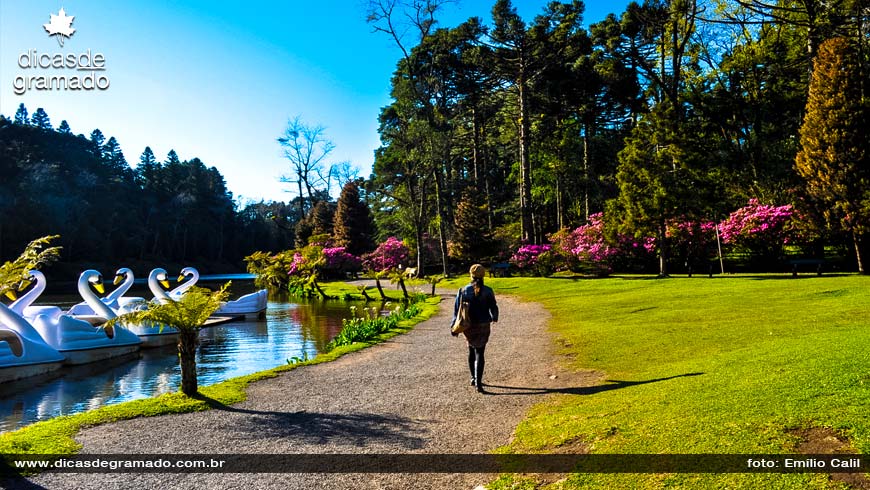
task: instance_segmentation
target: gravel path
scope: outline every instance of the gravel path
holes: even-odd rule
[[[502,295],[498,298],[502,321],[495,325],[487,348],[486,381],[488,394],[479,394],[469,384],[465,340],[450,337],[447,326],[452,315],[452,296],[447,295],[437,315],[415,327],[411,332],[329,363],[299,368],[275,378],[254,383],[248,387],[248,400],[235,406],[203,412],[137,419],[98,426],[81,432],[76,439],[83,444],[82,453],[105,454],[188,454],[382,453],[391,454],[424,453],[486,453],[509,442],[514,430],[529,408],[552,391],[595,384],[596,376],[557,372],[553,340],[545,327],[549,314],[539,305]],[[164,473],[114,474],[43,473],[26,481],[6,482],[11,488],[94,489],[158,488],[165,489],[357,489],[472,489],[491,480],[495,474],[408,474]]]

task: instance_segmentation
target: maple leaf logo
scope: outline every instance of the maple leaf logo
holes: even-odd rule
[[[63,8],[60,8],[58,15],[50,14],[50,23],[42,25],[50,36],[55,36],[60,46],[63,47],[64,41],[64,37],[69,38],[76,31],[71,26],[75,16],[67,16]]]

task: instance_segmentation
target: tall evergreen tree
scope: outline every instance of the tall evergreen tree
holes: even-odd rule
[[[311,209],[309,217],[312,225],[312,235],[333,235],[333,225],[335,213],[335,209],[334,204],[326,201],[318,201],[316,205]]]
[[[844,38],[833,38],[821,44],[816,58],[804,122],[800,132],[801,149],[796,158],[796,170],[806,180],[806,192],[821,211],[829,227],[852,235],[859,270],[862,274],[867,273],[863,252],[863,238],[870,230],[870,151],[866,136],[868,103],[863,93],[859,54]]]
[[[91,145],[91,150],[94,156],[99,159],[103,159],[103,146],[105,143],[105,138],[102,132],[98,129],[94,129],[90,134],[89,141]]]
[[[14,119],[14,124],[25,125],[29,124],[28,112],[24,104],[21,102],[15,114]]]
[[[168,153],[166,159],[164,163],[165,166],[176,165],[180,164],[181,163],[179,158],[177,154],[174,149],[171,149]]]
[[[62,120],[58,128],[58,132],[62,134],[72,134],[71,128],[66,120]]]
[[[454,233],[450,248],[451,257],[465,264],[483,261],[491,257],[494,251],[492,235],[488,229],[486,205],[481,204],[478,193],[467,192],[459,202],[455,214]]]
[[[48,116],[44,109],[40,107],[34,113],[31,118],[31,123],[32,125],[42,129],[52,129],[52,125]]]
[[[369,208],[360,198],[358,185],[353,181],[348,181],[343,188],[338,201],[334,219],[333,230],[336,246],[345,246],[349,253],[360,255],[373,249],[373,239],[374,227]]]

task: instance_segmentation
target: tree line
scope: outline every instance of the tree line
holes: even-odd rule
[[[438,14],[445,0],[369,0],[368,22],[392,40],[402,53],[391,81],[392,100],[379,117],[381,141],[367,189],[381,235],[406,236],[417,249],[418,268],[435,267],[447,272],[450,261],[499,260],[522,244],[543,244],[557,230],[585,225],[595,213],[604,212],[605,233],[655,238],[660,274],[667,274],[671,256],[668,227],[675,222],[718,222],[749,202],[795,205],[805,252],[819,254],[826,244],[848,249],[863,272],[861,253],[870,222],[870,168],[866,137],[868,36],[869,7],[861,0],[646,0],[585,29],[583,1],[549,2],[534,19],[521,19],[510,0],[496,0],[488,22],[474,17],[455,27],[439,27]],[[844,92],[825,88],[827,82],[817,82],[815,99],[809,88],[814,77],[833,77],[845,72]]]
[[[295,238],[294,203],[255,202],[240,206],[233,199],[220,172],[199,159],[181,160],[173,149],[160,161],[148,146],[142,152],[134,169],[129,165],[118,141],[95,128],[89,135],[75,135],[65,119],[55,129],[45,111],[39,108],[31,116],[22,103],[12,120],[0,115],[0,261],[14,257],[35,237],[59,234],[65,262],[87,262],[117,266],[130,260],[145,263],[197,263],[199,267],[242,270],[242,257],[258,249],[280,250],[292,246]]]

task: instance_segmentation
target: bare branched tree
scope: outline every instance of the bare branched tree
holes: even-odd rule
[[[313,207],[316,197],[316,185],[320,181],[326,158],[335,148],[334,143],[325,137],[325,128],[321,125],[309,125],[304,122],[299,115],[288,121],[288,125],[283,135],[276,140],[284,147],[284,154],[291,164],[291,174],[280,177],[281,182],[296,184],[298,189],[299,199],[299,220],[304,219],[305,213],[303,186],[307,195],[309,204]]]

